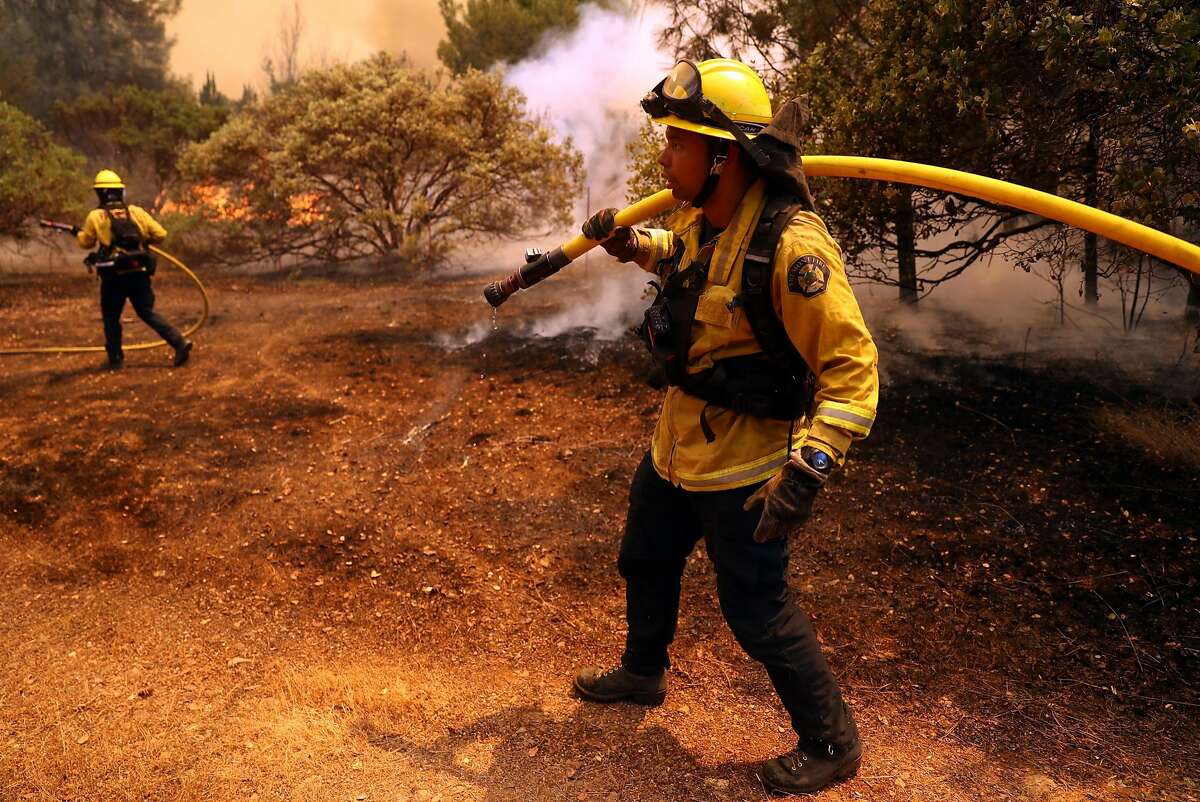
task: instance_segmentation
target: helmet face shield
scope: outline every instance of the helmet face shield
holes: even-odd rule
[[[764,127],[762,123],[747,122],[737,123],[711,100],[704,96],[701,72],[696,63],[686,59],[678,62],[665,77],[641,101],[642,108],[653,120],[673,116],[680,120],[725,132],[747,152],[760,167],[765,166],[765,157],[753,146],[749,137],[757,134]]]
[[[701,76],[698,68],[691,60],[684,60],[677,63],[674,68],[670,71],[662,83],[661,94],[666,98],[677,101],[695,100],[702,96]]]
[[[700,71],[691,60],[684,60],[677,63],[663,80],[647,93],[641,102],[642,109],[652,117],[661,117],[673,114],[683,119],[699,123],[705,122],[701,102],[703,98]]]

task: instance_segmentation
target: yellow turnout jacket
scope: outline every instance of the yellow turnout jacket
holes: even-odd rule
[[[811,212],[797,212],[780,237],[772,268],[772,300],[790,339],[816,376],[816,399],[807,417],[795,422],[793,441],[788,443],[790,422],[754,416],[725,408],[710,407],[705,414],[716,439],[707,443],[699,421],[706,402],[669,386],[651,446],[652,461],[660,476],[687,490],[710,491],[735,488],[763,481],[780,470],[790,451],[810,443],[842,462],[851,441],[867,436],[874,421],[878,397],[877,351],[845,274],[840,250],[819,217]],[[766,199],[761,180],[748,190],[730,223],[718,239],[693,323],[687,370],[692,373],[711,368],[713,361],[761,351],[743,309],[733,302],[740,291],[743,259]],[[687,207],[669,219],[670,230],[639,230],[640,246],[637,264],[663,278],[671,269],[671,258],[677,239],[683,243],[682,267],[690,264],[701,247],[702,211]]]
[[[112,235],[110,219],[103,209],[94,209],[88,215],[82,228],[77,235],[78,242],[83,248],[90,249],[98,244],[108,247],[112,245]],[[163,242],[167,235],[166,229],[141,207],[134,205],[127,205],[130,216],[141,231],[148,244]],[[116,216],[122,215],[122,209],[109,209]]]

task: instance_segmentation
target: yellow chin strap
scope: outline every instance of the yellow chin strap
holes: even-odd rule
[[[149,250],[166,261],[186,275],[194,284],[201,295],[203,307],[200,319],[181,332],[183,337],[189,337],[203,327],[208,320],[210,305],[209,297],[204,286],[196,274],[174,256],[154,246],[150,246]],[[50,346],[52,347],[0,349],[0,356],[63,353],[80,353],[105,352],[104,346]],[[159,340],[154,342],[143,342],[123,346],[123,350],[143,350],[166,346],[167,342]]]

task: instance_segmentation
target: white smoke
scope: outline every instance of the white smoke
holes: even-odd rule
[[[674,62],[670,54],[660,49],[656,39],[668,20],[665,10],[655,6],[621,10],[589,5],[582,7],[578,26],[572,32],[550,32],[538,43],[533,56],[509,68],[504,80],[525,95],[530,112],[542,119],[563,141],[570,140],[583,156],[588,189],[578,201],[575,226],[548,238],[565,240],[574,237],[590,213],[607,206],[626,206],[626,183],[629,176],[626,148],[636,137],[645,117],[638,102],[662,77]],[[597,248],[565,270],[587,275],[581,285],[554,278],[530,292],[571,294],[572,299],[562,310],[530,324],[522,330],[533,336],[554,336],[575,328],[591,328],[599,339],[612,339],[624,333],[638,318],[646,302],[641,291],[647,275],[632,265],[621,265]]]
[[[557,312],[532,322],[526,330],[534,336],[553,337],[573,329],[590,328],[597,340],[613,340],[626,333],[641,319],[643,309],[650,303],[645,293],[647,281],[652,277],[639,269],[618,264],[601,252],[601,264],[583,268],[585,275],[582,288],[575,286],[576,302]]]
[[[658,82],[674,62],[670,55],[660,50],[656,39],[667,22],[666,11],[653,5],[638,11],[606,9],[587,4],[581,11],[579,24],[571,33],[549,32],[535,49],[535,55],[509,69],[505,82],[524,93],[530,112],[543,118],[563,139],[570,138],[583,155],[594,208],[603,205],[623,205],[627,171],[625,146],[635,137],[645,117],[638,103],[644,94]]]

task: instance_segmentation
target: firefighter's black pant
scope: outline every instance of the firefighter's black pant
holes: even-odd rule
[[[702,536],[715,571],[721,610],[738,642],[750,657],[763,664],[800,738],[831,742],[839,747],[854,744],[858,733],[822,653],[809,618],[794,604],[787,582],[788,546],[786,539],[757,544],[752,538],[762,510],[743,511],[742,505],[758,486],[711,492],[688,492],[659,477],[647,453],[637,469],[631,486],[629,512],[617,567],[626,584],[628,634],[622,662],[632,673],[654,675],[669,665],[668,650],[676,631],[682,576],[688,555]]]
[[[100,302],[104,325],[105,347],[110,360],[117,361],[122,358],[122,335],[121,316],[127,298],[139,318],[149,326],[172,347],[178,349],[183,345],[184,339],[178,330],[166,321],[164,317],[154,311],[154,296],[149,275],[141,271],[102,277],[100,285]]]

